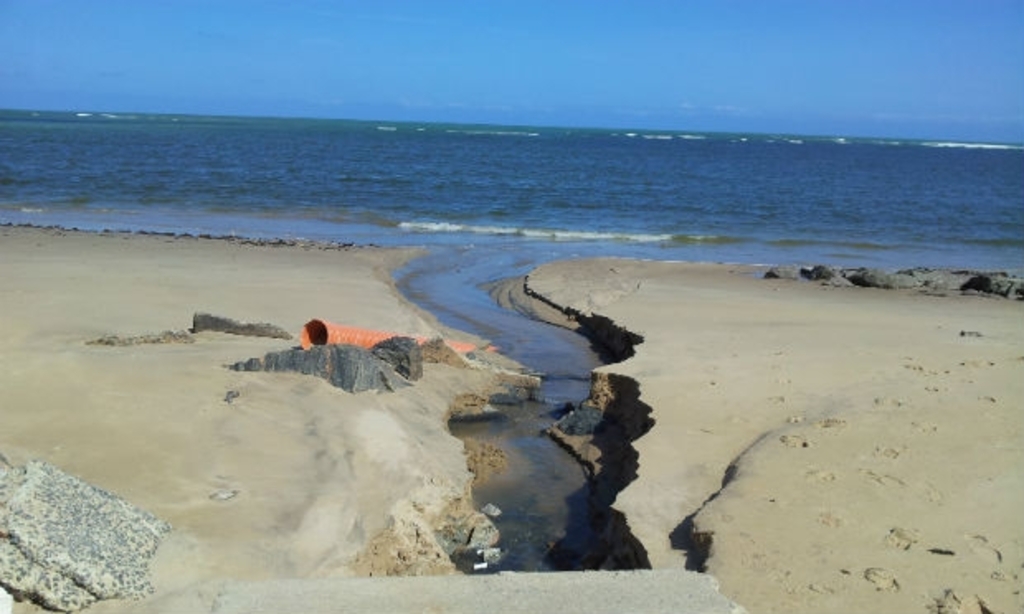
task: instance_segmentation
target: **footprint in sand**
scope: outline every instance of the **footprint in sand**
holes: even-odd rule
[[[893,572],[883,568],[875,568],[867,568],[864,573],[864,578],[875,586],[877,591],[899,592],[900,588],[899,584]]]
[[[899,478],[886,474],[879,474],[869,470],[861,469],[858,471],[868,479],[882,486],[893,486],[906,487],[907,485],[904,481]]]
[[[797,448],[806,448],[810,447],[810,443],[803,437],[798,435],[783,435],[778,440],[788,447]]]
[[[939,505],[944,501],[944,496],[942,492],[929,482],[915,483],[911,485],[899,478],[888,474],[880,474],[870,470],[864,469],[857,470],[866,478],[882,486],[889,487],[896,487],[905,488],[910,487],[913,494],[934,504]]]
[[[944,496],[941,491],[929,482],[923,482],[915,488],[915,493],[932,503],[937,504],[941,504],[944,500]]]
[[[987,538],[981,535],[966,535],[965,537],[971,550],[976,554],[986,559],[993,564],[1001,564],[1003,560],[1002,552],[991,545]]]
[[[935,598],[933,603],[926,606],[929,612],[935,614],[992,614],[993,610],[989,608],[984,599],[977,595],[962,597],[956,593],[951,589],[947,589],[941,597]]]
[[[811,468],[805,474],[805,478],[809,481],[826,482],[832,482],[836,480],[836,474],[830,471]]]
[[[888,406],[891,407],[903,407],[907,402],[901,399],[897,399],[885,397],[876,397],[874,400],[874,405],[880,407]]]
[[[932,434],[938,432],[938,426],[933,424],[924,423],[920,423],[915,421],[916,422],[911,422],[911,427],[912,427],[919,432],[925,434]]]
[[[889,546],[901,550],[909,550],[911,546],[920,540],[920,535],[918,531],[913,529],[907,529],[895,527],[890,530],[885,539],[885,543]]]
[[[832,528],[837,528],[842,527],[845,523],[843,518],[830,512],[825,512],[819,515],[818,520],[819,524]]]
[[[896,449],[898,448],[877,446],[873,454],[877,457],[879,456],[895,460],[899,457],[905,448]]]
[[[996,363],[992,361],[982,360],[967,360],[961,362],[960,366],[971,368],[979,368],[992,367],[996,365]]]
[[[828,429],[841,428],[846,425],[846,421],[839,418],[831,417],[820,421],[816,423],[817,428]]]

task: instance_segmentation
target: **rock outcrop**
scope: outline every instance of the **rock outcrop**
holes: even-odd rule
[[[835,268],[825,265],[806,267],[785,265],[770,268],[763,276],[767,279],[811,280],[831,285],[843,285],[887,289],[916,289],[928,292],[970,292],[1014,299],[1024,299],[1024,279],[1013,277],[1001,272],[984,272],[922,268],[905,269],[891,272],[876,268]]]
[[[292,339],[292,335],[280,327],[267,323],[246,323],[223,317],[201,312],[196,312],[193,317],[192,333],[207,331],[219,332],[244,336],[263,337],[283,339]]]
[[[350,345],[321,345],[305,350],[299,348],[267,353],[263,358],[253,358],[230,365],[230,370],[241,371],[294,372],[321,377],[336,387],[355,393],[371,390],[389,392],[408,385],[407,381],[396,373],[390,364],[379,358],[370,350]]]

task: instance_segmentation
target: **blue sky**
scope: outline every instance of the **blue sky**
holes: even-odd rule
[[[93,0],[0,0],[0,108],[330,117],[370,119],[908,137],[1024,142],[1024,0],[805,0],[581,1],[561,0],[425,1]]]

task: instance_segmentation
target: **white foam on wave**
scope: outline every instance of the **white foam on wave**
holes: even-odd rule
[[[704,135],[684,134],[680,134],[682,135],[678,135],[678,138],[685,140],[705,140],[707,137]]]
[[[673,140],[673,135],[654,134],[644,134],[642,138],[649,140]]]
[[[78,117],[91,117],[92,113],[83,112],[79,112],[75,114]]]
[[[457,134],[476,135],[499,136],[534,137],[541,136],[538,132],[510,130],[465,129],[447,129],[446,133]]]
[[[383,125],[379,126],[375,126],[378,131],[382,131],[391,132],[397,131],[397,127],[393,126],[390,126]]]
[[[1024,146],[1018,145],[983,143],[961,142],[945,142],[922,142],[921,145],[929,147],[944,148],[986,149],[997,150],[1017,150],[1024,149]]]
[[[664,242],[672,240],[673,236],[669,234],[621,233],[593,231],[580,231],[549,229],[459,224],[446,222],[400,222],[397,227],[406,231],[428,233],[461,233],[503,236],[517,236],[558,241],[600,241],[651,242]]]

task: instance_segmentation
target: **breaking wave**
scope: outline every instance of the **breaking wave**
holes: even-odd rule
[[[504,226],[473,225],[443,222],[400,222],[397,227],[410,232],[427,233],[459,233],[504,236],[513,236],[560,241],[613,241],[655,243],[672,241],[676,236],[669,234],[659,234],[589,231],[582,231]]]

